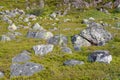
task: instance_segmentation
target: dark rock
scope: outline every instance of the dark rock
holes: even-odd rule
[[[31,62],[26,62],[28,63],[22,64],[15,63],[11,65],[11,77],[18,76],[31,76],[35,73],[39,72],[44,69],[42,65]]]
[[[98,50],[96,51],[95,51],[91,54],[88,56],[88,61],[93,62],[99,62],[110,63],[112,61],[112,57],[109,53],[109,51],[102,50]]]
[[[65,65],[70,66],[81,65],[85,63],[82,61],[71,59],[72,60],[68,60],[63,63]]]
[[[34,50],[36,55],[44,55],[52,51],[53,51],[53,49],[54,45],[49,44],[47,45],[39,45],[33,46],[33,50]]]

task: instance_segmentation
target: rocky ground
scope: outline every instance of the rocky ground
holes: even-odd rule
[[[16,80],[116,80],[120,79],[120,70],[119,65],[120,57],[119,59],[120,53],[120,48],[119,50],[120,44],[120,15],[119,11],[120,7],[118,3],[120,3],[119,0],[112,2],[112,0],[104,3],[100,2],[103,0],[94,1],[89,3],[85,1],[79,0],[81,1],[75,0],[71,3],[66,0],[62,3],[57,3],[58,9],[54,11],[53,5],[54,1],[50,0],[45,2],[50,4],[47,5],[43,4],[44,0],[40,1],[41,5],[39,7],[45,7],[44,13],[41,13],[42,9],[39,9],[37,5],[34,0],[29,3],[35,3],[31,6],[27,5],[27,7],[23,4],[27,3],[23,0],[9,1],[3,0],[5,1],[0,1],[0,76],[1,80],[7,80],[5,79]],[[63,11],[60,9],[61,5],[65,5]],[[102,3],[103,7],[95,8]],[[51,2],[52,7],[49,7]],[[67,4],[70,3],[70,5]]]

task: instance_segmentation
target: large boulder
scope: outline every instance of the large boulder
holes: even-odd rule
[[[39,72],[44,69],[42,65],[40,64],[35,63],[31,62],[26,62],[28,63],[22,64],[15,63],[11,65],[11,77],[18,76],[31,76],[35,73]]]
[[[82,37],[91,43],[91,44],[96,45],[103,45],[108,41],[112,39],[112,35],[102,27],[100,26],[91,26],[93,27],[88,27],[82,31],[81,30],[80,36]]]
[[[70,66],[81,65],[85,63],[82,61],[77,60],[73,59],[69,60],[66,60],[63,64],[67,66]]]
[[[96,50],[98,51],[94,51],[93,53],[88,56],[88,61],[93,62],[99,62],[110,63],[112,60],[112,55],[109,54],[109,51],[101,50]]]
[[[39,45],[33,46],[33,49],[36,55],[44,55],[48,53],[53,51],[53,49],[54,45],[49,44],[47,45]]]

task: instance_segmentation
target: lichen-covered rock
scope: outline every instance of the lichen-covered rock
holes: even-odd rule
[[[85,63],[82,61],[71,59],[72,60],[68,60],[63,63],[65,65],[70,66],[81,65]]]
[[[17,28],[15,24],[10,25],[8,26],[8,30],[13,31],[17,30]]]
[[[51,32],[43,31],[36,31],[38,32],[34,31],[28,31],[27,36],[28,38],[32,38],[43,39],[47,40],[51,38],[52,36],[53,38],[53,34]]]
[[[12,64],[10,68],[11,68],[11,77],[22,76],[31,76],[35,73],[39,72],[44,69],[42,65],[40,64],[35,63],[31,62],[27,62],[24,64],[20,64],[16,63]]]
[[[91,43],[79,35],[75,35],[71,37],[73,38],[71,40],[74,45],[79,45],[79,47],[86,46],[91,46]]]
[[[33,30],[44,30],[44,28],[43,27],[38,24],[40,23],[35,23],[33,27]]]
[[[82,31],[81,30],[80,36],[82,37],[91,43],[91,44],[96,45],[103,45],[108,41],[112,39],[112,35],[102,27],[98,26],[91,26],[93,27],[89,27],[85,29]]]
[[[53,51],[54,45],[49,44],[47,45],[39,45],[33,46],[33,49],[36,55],[44,55],[48,53]]]
[[[22,53],[18,55],[13,58],[12,59],[12,63],[25,62],[29,61],[31,58],[29,55],[30,53],[26,51],[23,51]]]
[[[98,51],[94,51],[93,53],[88,56],[88,61],[93,62],[99,62],[110,63],[112,60],[112,55],[109,54],[109,51],[101,50],[96,50]]]
[[[48,42],[49,44],[58,45],[67,45],[68,41],[68,38],[66,36],[59,34],[61,35],[56,35],[52,37],[49,39],[48,38]]]

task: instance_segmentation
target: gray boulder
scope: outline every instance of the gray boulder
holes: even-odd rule
[[[103,45],[108,41],[112,39],[112,35],[102,27],[98,26],[91,26],[93,27],[88,27],[82,31],[81,30],[80,36],[87,40],[88,41],[92,44],[95,45]]]
[[[63,63],[65,65],[70,66],[81,65],[85,63],[82,61],[71,59],[72,60],[68,60]]]
[[[39,45],[33,46],[33,49],[36,55],[44,55],[48,53],[53,51],[53,49],[54,45],[49,44],[47,45]]]
[[[25,62],[29,61],[31,58],[29,55],[30,53],[26,51],[23,51],[22,53],[18,55],[13,58],[12,59],[12,63]]]
[[[98,51],[94,51],[93,53],[88,56],[88,61],[93,62],[99,62],[110,63],[112,60],[112,55],[109,54],[109,51],[101,50],[96,50]]]
[[[66,36],[59,34],[61,35],[56,35],[52,37],[49,39],[48,38],[48,42],[49,44],[58,45],[66,45],[68,42],[68,38]]]
[[[72,51],[69,47],[63,47],[62,46],[61,51],[65,53],[70,53],[71,55]]]
[[[18,76],[31,76],[35,73],[39,72],[44,69],[42,65],[41,64],[37,64],[32,62],[28,62],[24,64],[21,64],[15,63],[11,65],[11,77]]]
[[[0,78],[3,78],[4,77],[4,73],[0,71]]]
[[[79,47],[86,46],[91,46],[91,43],[79,35],[75,35],[73,36],[72,36],[71,40],[73,44],[78,46],[79,44]]]

